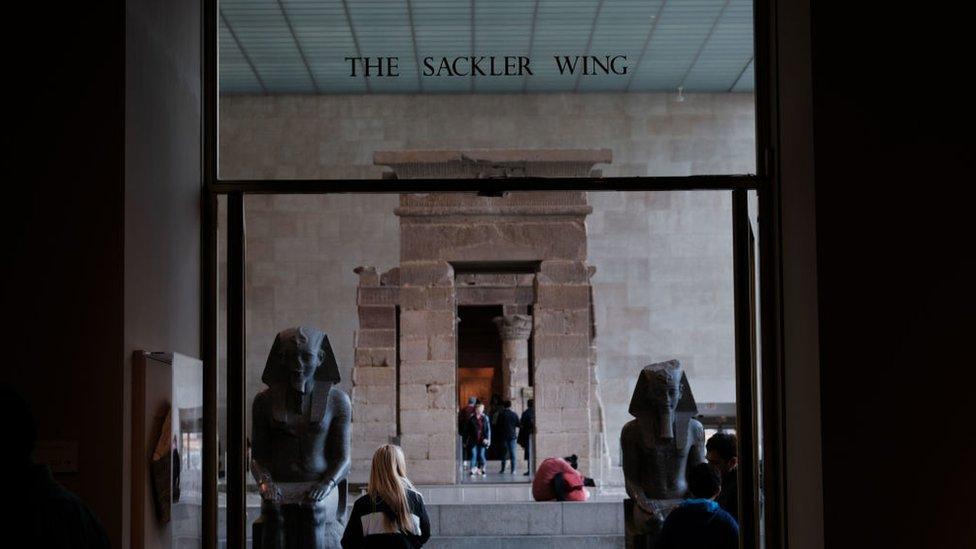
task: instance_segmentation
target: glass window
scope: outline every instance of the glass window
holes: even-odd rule
[[[748,0],[541,0],[477,1],[429,0],[348,2],[337,0],[278,1],[222,0],[219,4],[219,177],[226,180],[279,179],[379,179],[428,150],[454,154],[456,166],[428,177],[462,178],[549,175],[544,162],[559,155],[578,154],[584,162],[576,176],[668,176],[755,173],[752,1]]]

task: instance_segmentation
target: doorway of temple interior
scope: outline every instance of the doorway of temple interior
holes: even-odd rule
[[[502,342],[493,319],[502,315],[503,309],[501,305],[490,305],[486,306],[458,306],[458,402],[463,405],[473,396],[486,405],[486,413],[492,412],[488,408],[493,401],[498,399],[502,392],[501,366],[502,362]]]
[[[487,464],[485,476],[470,476],[465,469],[460,472],[459,479],[464,483],[497,483],[528,482],[531,478],[522,474],[525,470],[520,470],[518,475],[500,473],[503,461],[507,456],[506,446],[497,429],[499,415],[502,411],[505,400],[512,400],[511,380],[505,371],[506,364],[503,339],[505,306],[501,304],[458,305],[457,313],[457,401],[462,409],[472,397],[485,406],[484,413],[492,425],[491,443],[486,452]],[[524,467],[524,458],[522,450],[517,448],[515,459],[520,469]],[[462,461],[468,458],[462,444],[462,448]]]

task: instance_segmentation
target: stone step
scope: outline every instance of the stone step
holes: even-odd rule
[[[532,487],[530,483],[492,483],[488,482],[457,485],[417,485],[416,489],[422,494],[427,505],[436,504],[450,504],[511,503],[516,502],[525,503],[534,502],[532,495]],[[627,497],[623,487],[607,487],[603,488],[589,488],[591,495],[590,502],[614,501],[620,503]],[[350,501],[355,500],[352,495]]]
[[[433,537],[424,545],[425,549],[549,549],[606,549],[623,548],[625,544],[624,536],[602,535],[585,536],[555,535],[548,536],[495,536]]]
[[[622,537],[624,533],[623,504],[619,501],[589,501],[585,502],[543,502],[436,504],[428,504],[427,508],[431,523],[432,537],[447,538],[475,537],[490,539],[519,537],[530,540],[536,538],[542,543],[555,536],[561,539],[584,538]]]

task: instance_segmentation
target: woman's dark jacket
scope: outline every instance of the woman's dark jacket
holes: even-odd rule
[[[469,448],[475,444],[484,446],[482,441],[486,439],[491,441],[491,421],[488,415],[482,414],[483,425],[482,426],[482,435],[479,441],[477,438],[477,415],[472,415],[468,420],[465,429],[464,435],[465,445]]]
[[[424,545],[430,536],[430,524],[421,493],[407,488],[407,498],[412,520],[419,527],[420,535],[405,533],[395,530],[395,516],[391,508],[381,500],[374,502],[369,494],[356,499],[341,541],[343,549],[376,548],[391,548],[416,549]]]
[[[529,445],[530,435],[534,433],[535,427],[535,411],[533,407],[530,407],[523,411],[521,418],[521,424],[517,439],[517,443],[526,449]]]
[[[500,440],[508,440],[515,439],[520,422],[519,416],[514,411],[506,408],[499,412],[498,416],[494,425],[495,433]]]

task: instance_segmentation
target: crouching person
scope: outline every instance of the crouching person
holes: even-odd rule
[[[533,480],[532,490],[534,501],[586,501],[589,497],[589,491],[584,488],[592,483],[576,470],[577,456],[573,455],[567,458],[547,458],[540,465]]]
[[[346,549],[357,548],[397,548],[412,549],[422,547],[430,537],[430,524],[421,494],[416,491],[406,475],[404,455],[398,446],[387,444],[377,449],[373,457],[370,477],[366,495],[360,497],[355,502],[342,539],[342,547]]]

